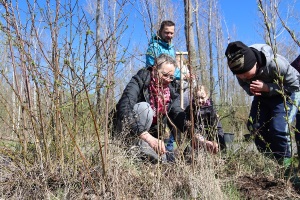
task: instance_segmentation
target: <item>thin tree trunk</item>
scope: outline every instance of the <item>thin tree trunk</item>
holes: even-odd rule
[[[194,68],[190,66],[195,66],[196,60],[194,42],[194,38],[192,24],[192,11],[191,4],[190,0],[184,0],[185,14],[185,31],[186,41],[188,53],[188,68],[191,74],[193,73],[192,69]],[[192,140],[192,144],[194,144],[194,117],[192,113],[193,113],[193,106],[190,106],[190,114],[191,112],[190,119],[191,123],[190,134],[193,141]],[[194,172],[194,153],[192,150],[192,166]],[[192,97],[192,85],[191,83],[189,84],[190,90],[190,97]],[[192,105],[192,98],[190,98],[190,105]],[[191,148],[194,149],[194,147]]]
[[[218,14],[220,12],[216,12],[216,39],[217,57],[218,76],[218,77],[220,101],[220,103],[224,103],[225,101],[225,83],[224,79],[225,79],[224,75],[224,71],[226,66],[224,66],[222,61],[223,53],[223,34],[221,25],[220,20],[220,18]],[[217,10],[217,8],[214,9]]]
[[[209,3],[209,7],[208,24],[208,34],[209,58],[210,62],[209,63],[210,83],[210,96],[213,100],[214,81],[213,68],[213,58],[212,41],[212,32],[211,28],[212,20],[212,0],[210,0]]]
[[[193,27],[192,6],[190,0],[186,0],[184,1],[185,7],[185,32],[186,42],[188,53],[189,66],[187,67],[191,68],[196,66],[196,58],[195,47],[194,36]],[[189,69],[190,71],[191,73],[191,69]]]
[[[196,1],[196,9],[197,7],[195,14],[196,31],[197,37],[198,50],[199,62],[200,77],[200,81],[203,85],[206,82],[205,77],[205,64],[204,59],[205,55],[203,53],[203,48],[201,44],[202,43],[206,42],[202,40],[204,38],[202,37],[201,36],[201,31],[199,19],[199,6],[200,8],[198,1]]]
[[[100,16],[101,10],[101,0],[97,0],[96,17],[96,64],[97,68],[96,77],[96,109],[97,111],[96,113],[96,117],[98,120],[101,113],[101,65],[100,46],[100,42],[101,34],[100,36],[101,26]]]

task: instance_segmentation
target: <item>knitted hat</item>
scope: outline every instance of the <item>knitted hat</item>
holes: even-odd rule
[[[228,65],[233,74],[242,74],[251,70],[254,66],[257,61],[254,53],[251,49],[251,48],[247,46],[243,43],[239,41],[235,41],[237,42],[233,42],[229,43],[227,48],[225,52],[226,58],[227,56]]]

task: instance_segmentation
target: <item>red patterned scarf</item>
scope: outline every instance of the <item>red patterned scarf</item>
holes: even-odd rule
[[[168,108],[170,101],[170,91],[169,86],[158,86],[158,79],[156,78],[154,78],[154,74],[152,73],[151,79],[149,87],[150,97],[150,105],[154,112],[153,122],[151,123],[156,124],[157,122],[157,116],[161,115],[165,115],[168,109]]]

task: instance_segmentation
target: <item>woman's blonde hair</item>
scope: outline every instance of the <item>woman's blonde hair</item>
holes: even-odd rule
[[[208,100],[209,96],[208,89],[203,85],[197,85],[194,89],[193,95],[195,99],[196,97],[197,99],[197,95],[198,91],[202,91],[205,92],[207,98]]]
[[[175,68],[176,66],[176,62],[174,58],[167,54],[160,54],[155,60],[155,67],[156,65],[157,69],[160,69],[162,64],[165,63],[174,65]]]
[[[204,91],[206,94],[207,96],[208,92],[207,88],[203,85],[197,85],[194,90],[195,94],[196,93],[199,91]]]

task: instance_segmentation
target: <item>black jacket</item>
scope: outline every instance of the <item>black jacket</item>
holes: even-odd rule
[[[134,105],[140,102],[145,102],[150,103],[150,99],[149,88],[151,73],[151,68],[143,68],[138,71],[136,75],[134,75],[124,90],[122,95],[116,107],[117,116],[117,120],[123,120],[126,118],[132,118],[134,113],[133,114],[133,109]],[[179,95],[176,91],[172,84],[169,84],[171,99],[168,109],[168,115],[172,121],[176,126],[182,133],[185,129],[185,122],[188,117],[184,111],[180,106],[180,100]],[[139,130],[135,130],[133,134],[140,134]]]
[[[195,125],[195,129],[207,137],[208,140],[213,140],[215,137],[215,133],[217,133],[217,137],[221,145],[221,149],[225,147],[224,133],[223,130],[221,122],[218,119],[217,114],[214,108],[212,100],[210,106],[206,106],[198,107],[193,103],[193,112]],[[190,110],[190,106],[187,106],[186,111],[186,112],[189,116]]]

